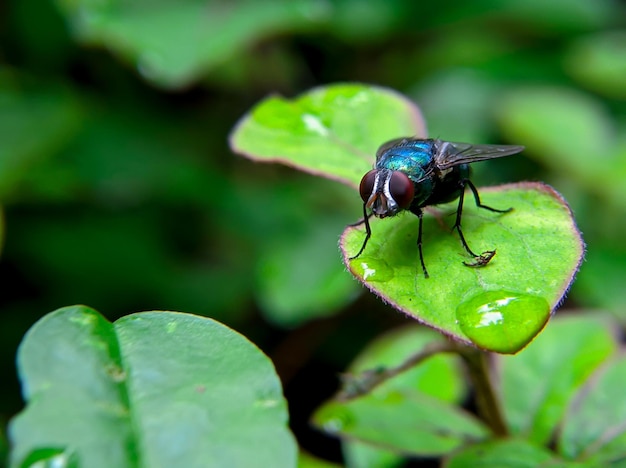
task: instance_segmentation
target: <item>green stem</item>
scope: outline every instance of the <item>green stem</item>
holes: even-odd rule
[[[495,435],[499,437],[504,437],[508,435],[508,431],[496,393],[493,384],[488,361],[489,355],[485,352],[472,348],[459,346],[459,353],[465,362],[468,370],[469,375],[475,389],[477,408],[480,415],[492,430]]]
[[[455,344],[447,342],[436,342],[426,346],[420,351],[410,356],[398,366],[389,368],[381,368],[368,370],[355,375],[345,373],[342,377],[343,382],[342,389],[336,397],[338,400],[345,401],[370,393],[373,389],[390,379],[406,371],[411,369],[430,357],[441,353],[456,352],[457,348]]]

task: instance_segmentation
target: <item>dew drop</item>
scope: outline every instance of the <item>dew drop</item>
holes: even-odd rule
[[[329,407],[323,408],[319,417],[319,421],[324,430],[329,433],[338,433],[346,430],[353,424],[353,415],[347,408],[339,406],[332,405]]]
[[[60,448],[40,448],[32,451],[24,460],[20,466],[31,468],[78,468],[79,466],[77,458],[75,454]]]
[[[385,282],[391,280],[394,275],[393,270],[385,261],[377,259],[369,258],[363,256],[351,261],[351,266],[355,274],[363,278],[364,281],[375,282]]]
[[[303,114],[302,119],[307,129],[311,132],[316,133],[322,136],[326,136],[330,133],[329,129],[325,126],[319,118],[311,114]]]
[[[487,291],[479,294],[457,305],[456,316],[460,327],[467,337],[478,346],[491,351],[508,354],[516,353],[529,343],[544,326],[550,317],[550,306],[544,298],[538,296],[507,291]]]
[[[176,330],[178,326],[178,322],[173,320],[171,321],[169,321],[166,325],[166,333],[170,334],[175,333]]]

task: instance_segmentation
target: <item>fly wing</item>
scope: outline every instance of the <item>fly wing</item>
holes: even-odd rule
[[[437,147],[438,147],[434,157],[435,162],[439,169],[445,169],[462,164],[475,162],[508,156],[519,153],[524,150],[524,146],[512,145],[476,145],[464,143],[458,143],[439,141]]]

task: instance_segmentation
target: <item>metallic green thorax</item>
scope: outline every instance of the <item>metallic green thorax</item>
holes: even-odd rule
[[[404,172],[414,184],[415,192],[413,206],[419,207],[452,201],[458,197],[460,188],[459,181],[469,176],[469,165],[464,164],[442,171],[438,170],[434,156],[437,154],[439,141],[430,139],[410,140],[403,144],[381,149],[378,153],[375,168]]]

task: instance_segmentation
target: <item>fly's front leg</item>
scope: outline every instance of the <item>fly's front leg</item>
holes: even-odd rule
[[[423,256],[422,245],[423,218],[423,211],[419,208],[409,210],[418,217],[419,221],[418,233],[417,244],[420,260],[424,275],[425,278],[428,279],[429,275],[426,268]]]
[[[363,218],[359,221],[355,223],[347,225],[350,227],[355,227],[365,223],[366,232],[366,236],[362,245],[360,249],[357,254],[349,258],[349,260],[355,259],[361,255],[365,248],[371,236],[371,228],[369,223],[369,219],[372,215],[372,213],[368,214],[366,205],[364,202],[363,207]]]

